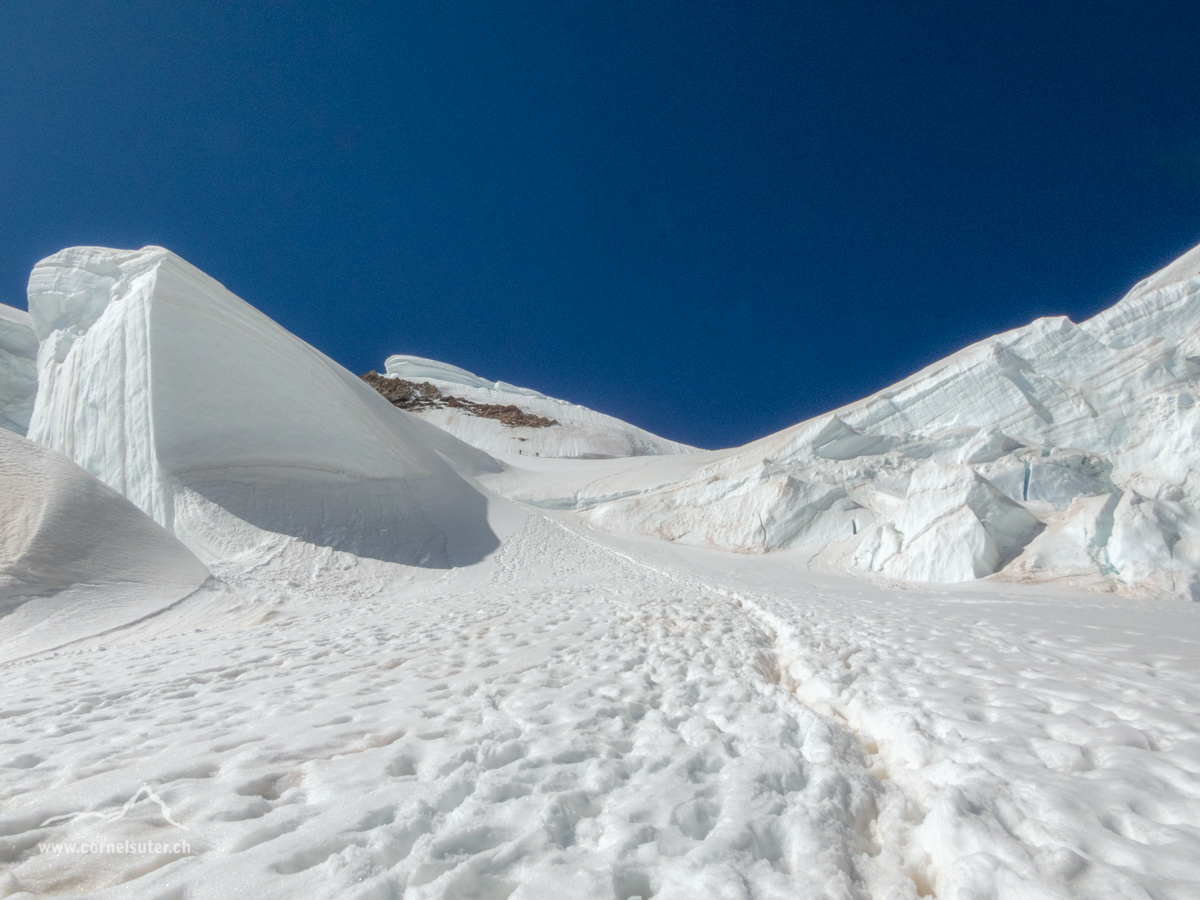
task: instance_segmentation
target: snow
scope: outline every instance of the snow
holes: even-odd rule
[[[1195,606],[993,585],[921,593],[810,573],[795,552],[740,558],[714,551],[596,536],[561,514],[534,515],[497,553],[473,567],[417,570],[369,595],[345,597],[341,583],[281,572],[257,578],[257,609],[200,594],[133,628],[8,668],[3,722],[7,889],[113,898],[336,897],[846,897],[1192,897],[1200,887],[1200,625]],[[37,851],[39,842],[187,840],[188,852],[86,856]],[[114,812],[145,783],[158,793],[186,832],[165,823],[157,806],[143,799],[121,821],[69,818],[76,811]]]
[[[946,466],[931,461],[913,471],[905,500],[895,515],[895,524],[874,525],[881,535],[878,541],[868,535],[860,545],[855,561],[866,568],[883,571],[895,578],[927,582],[957,582],[983,577],[995,571],[1005,559],[1014,557],[1040,530],[1040,523],[1022,506],[1008,498],[968,466]]]
[[[1198,559],[1185,416],[1149,389],[1126,397],[1124,423],[1090,386],[1078,395],[1112,425],[1106,443],[1050,437],[1100,428],[1090,416],[1070,422],[1039,375],[1051,362],[1025,356],[1024,379],[1056,422],[973,406],[954,391],[1005,394],[992,360],[1033,334],[1018,330],[905,382],[915,405],[889,425],[877,397],[735,450],[586,459],[488,452],[391,405],[366,385],[165,250],[74,249],[41,263],[30,281],[41,377],[31,432],[45,447],[0,431],[0,572],[41,584],[0,627],[40,602],[49,611],[33,628],[13,630],[0,693],[0,896],[175,900],[235,897],[370,900],[779,898],[1189,900],[1200,893],[1200,603],[1187,603]],[[1185,352],[1189,264],[1143,284],[1102,330],[1108,340],[1168,362],[1128,375],[1178,398],[1186,367],[1170,380],[1172,354]],[[481,397],[536,398],[464,382],[471,373],[419,360],[408,370]],[[431,522],[444,537],[445,555],[426,558]]]
[[[558,498],[535,490],[540,504],[586,510],[590,525],[618,533],[751,553],[802,547],[820,549],[819,566],[918,582],[950,582],[982,578],[1059,580],[1103,591],[1191,598],[1200,588],[1200,486],[1192,475],[1200,456],[1200,262],[1199,247],[1136,287],[1116,305],[1079,326],[1062,317],[1046,318],[971,346],[875,395],[741,448],[692,455],[683,467],[662,464],[647,482],[648,469],[608,475]],[[922,513],[930,466],[969,466],[982,491],[998,492],[1023,510],[1018,532],[1001,537],[963,493],[955,508],[941,509],[935,521]],[[1092,497],[1114,519],[1092,529],[1068,526],[1076,502]],[[1018,554],[1041,529],[1051,536],[1030,549],[1037,559]]]
[[[414,356],[394,355],[385,360],[386,374],[417,383],[430,383],[444,394],[477,403],[503,406],[514,405],[525,412],[553,420],[558,424],[545,427],[511,426],[452,407],[419,411],[415,414],[473,446],[492,454],[510,454],[520,456],[587,459],[696,453],[695,448],[660,437],[621,420],[569,402],[549,397],[535,390],[515,386],[502,381],[490,382],[455,366]]]
[[[386,374],[407,380],[417,382],[430,381],[457,388],[479,388],[501,392],[545,399],[545,395],[533,390],[517,387],[501,382],[490,382],[464,369],[445,363],[414,356],[397,354],[388,357],[385,363]]]
[[[32,329],[32,322],[27,312],[0,303],[0,428],[23,435],[27,430],[37,388],[37,365],[38,340]]]
[[[388,562],[444,566],[475,561],[498,544],[487,518],[487,500],[426,441],[427,430],[396,410],[356,377],[289,333],[192,266],[162,248],[149,247],[135,252],[75,247],[37,264],[28,286],[31,315],[39,338],[39,391],[29,431],[30,438],[63,453],[128,498],[207,561],[241,553],[253,556],[276,552],[281,534],[315,546]],[[467,447],[458,448],[459,461],[473,455],[484,468],[491,461]]]
[[[0,430],[0,660],[8,660],[45,650],[115,628],[158,611],[192,593],[208,578],[209,572],[193,554],[119,494],[106,487],[63,456],[5,430]]]

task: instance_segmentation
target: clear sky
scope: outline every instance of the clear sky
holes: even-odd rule
[[[968,343],[1047,314],[1083,319],[1115,301],[1134,282],[1200,241],[1200,2],[1015,2],[796,0],[789,2],[482,2],[74,2],[7,0],[0,4],[0,301],[22,307],[29,268],[64,245],[168,246],[291,330],[359,374],[396,352],[429,356],[611,413],[666,436],[706,447],[737,445],[873,392]]]

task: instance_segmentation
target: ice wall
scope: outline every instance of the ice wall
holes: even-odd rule
[[[1026,580],[1064,579],[1089,587],[1200,596],[1200,482],[1194,476],[1200,449],[1200,247],[1139,284],[1115,306],[1078,326],[1065,318],[1048,318],[977,343],[866,399],[741,448],[696,457],[689,472],[649,487],[603,478],[569,498],[596,527],[745,552],[811,547],[818,562],[876,577],[948,583],[991,575]]]
[[[125,496],[208,560],[256,549],[278,534],[370,558],[435,567],[471,563],[498,544],[486,519],[487,501],[424,438],[426,426],[398,412],[362,381],[291,334],[194,267],[160,247],[134,251],[73,247],[42,261],[33,269],[29,284],[30,313],[39,339],[39,391],[29,431],[30,438],[61,452]]]

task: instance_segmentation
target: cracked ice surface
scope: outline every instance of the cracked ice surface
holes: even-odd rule
[[[1077,326],[1064,317],[1046,318],[972,345],[870,397],[747,445],[613,472],[561,492],[518,485],[523,497],[545,507],[585,510],[588,524],[606,531],[749,553],[804,547],[820,549],[817,566],[885,581],[952,583],[993,576],[1010,581],[1055,582],[1130,595],[1200,598],[1200,485],[1191,476],[1200,460],[1200,246],[1137,285],[1115,306]]]

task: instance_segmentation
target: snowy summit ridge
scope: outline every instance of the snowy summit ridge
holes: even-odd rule
[[[660,437],[623,421],[590,409],[501,381],[491,382],[456,366],[415,356],[392,355],[385,362],[387,376],[409,382],[430,384],[443,394],[459,398],[470,404],[493,407],[516,406],[524,415],[553,421],[553,425],[546,427],[513,426],[471,413],[469,409],[449,407],[417,411],[418,415],[472,445],[493,454],[563,458],[592,459],[696,453],[695,448]]]

